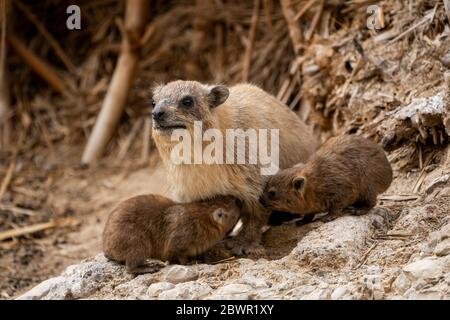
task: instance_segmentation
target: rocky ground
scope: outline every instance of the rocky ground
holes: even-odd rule
[[[136,86],[115,141],[105,158],[90,168],[80,166],[80,156],[103,99],[116,57],[97,54],[88,59],[82,73],[87,78],[80,82],[80,92],[90,92],[86,99],[73,101],[62,95],[52,100],[49,94],[37,94],[30,102],[20,100],[13,109],[17,111],[17,147],[4,158],[0,153],[0,170],[2,177],[0,192],[0,233],[23,232],[18,236],[0,237],[0,299],[69,299],[167,299],[181,298],[204,299],[216,298],[351,299],[398,299],[431,298],[450,299],[450,154],[448,145],[450,133],[450,43],[449,14],[441,1],[418,0],[410,1],[378,1],[384,12],[385,28],[377,31],[368,29],[365,1],[330,1],[325,7],[312,10],[299,23],[289,24],[280,7],[274,8],[274,26],[281,31],[275,38],[272,29],[260,24],[250,79],[285,102],[325,140],[330,136],[342,134],[359,134],[380,143],[388,153],[394,172],[394,183],[379,199],[378,206],[365,216],[344,216],[326,223],[319,220],[300,227],[288,224],[269,229],[263,237],[267,255],[259,259],[240,258],[211,265],[199,264],[188,266],[170,265],[156,273],[133,277],[127,274],[122,266],[107,261],[101,254],[101,233],[108,214],[121,200],[143,193],[166,194],[166,180],[157,158],[150,140],[148,114],[148,85]],[[140,82],[184,78],[198,79],[195,65],[185,59],[191,37],[183,11],[174,7],[174,11],[162,16],[158,23],[160,34],[183,34],[169,45],[158,40],[163,37],[149,37],[153,42],[147,45],[148,60],[139,72]],[[222,12],[224,17],[235,16],[235,33],[223,46],[213,40],[207,56],[212,72],[204,77],[210,82],[234,83],[240,81],[242,48],[239,43],[243,33],[241,24],[246,16],[239,0],[234,6],[215,8],[212,1],[212,12]],[[310,21],[315,21],[316,12],[323,15],[324,23],[307,44],[294,42],[297,32],[310,34]],[[105,7],[106,28],[111,18],[111,8]],[[335,3],[347,4],[346,11],[336,10]],[[294,0],[296,12],[300,12],[304,3]],[[18,79],[31,79],[26,68]],[[97,79],[92,72],[93,66],[99,66]],[[73,45],[75,55],[79,56],[79,45]],[[19,59],[13,69],[19,69],[23,64]],[[229,56],[230,63],[224,65],[223,56]],[[254,9],[248,5],[248,19]],[[29,227],[42,227],[30,233]],[[17,80],[16,86],[27,87]],[[108,72],[102,73],[103,62]],[[215,23],[219,16],[211,14]],[[153,53],[160,46],[163,51]],[[42,41],[36,38],[40,48]]]
[[[380,197],[378,206],[365,216],[354,216],[346,215],[329,222],[316,221],[300,227],[291,223],[269,229],[264,236],[264,244],[267,250],[267,257],[256,260],[241,258],[212,265],[198,264],[188,266],[170,265],[155,273],[133,277],[126,272],[124,267],[108,260],[100,253],[80,263],[69,266],[58,276],[47,280],[17,298],[20,299],[230,299],[450,299],[450,217],[449,152],[447,147],[439,163],[430,164],[421,171],[402,173],[396,171],[393,185]],[[414,195],[411,190],[419,179],[421,183],[419,195]],[[137,172],[128,181],[143,178]],[[96,230],[100,233],[101,223]],[[98,236],[93,242],[99,242]]]

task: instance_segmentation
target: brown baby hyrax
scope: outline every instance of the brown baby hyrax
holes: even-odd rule
[[[240,84],[230,87],[223,85],[208,85],[193,81],[183,81],[179,80],[158,86],[153,91],[153,137],[166,169],[175,199],[181,202],[197,201],[219,195],[232,195],[242,200],[246,208],[243,218],[244,224],[242,232],[227,245],[235,254],[255,252],[260,250],[261,228],[267,221],[267,211],[259,204],[259,199],[262,194],[267,176],[261,174],[261,168],[266,168],[270,165],[261,159],[261,152],[277,153],[271,147],[271,132],[267,129],[275,129],[280,140],[275,144],[279,151],[277,167],[288,168],[297,163],[306,161],[318,146],[317,140],[313,135],[311,129],[286,105],[256,86],[249,84]],[[176,129],[185,129],[194,140],[195,134],[195,123],[201,123],[201,135],[213,129],[223,137],[222,149],[214,150],[211,154],[223,154],[223,159],[229,156],[233,161],[207,163],[204,159],[196,162],[194,141],[191,142],[191,154],[186,155],[191,161],[187,163],[174,159],[180,140],[171,138]],[[244,141],[250,141],[253,133],[260,144],[263,132],[259,129],[266,130],[267,145],[253,149]],[[244,150],[245,163],[237,161],[238,152],[233,152],[228,143],[235,143],[236,149],[240,150],[238,146],[239,140],[244,142]],[[204,153],[214,137],[210,136],[208,141],[202,141]],[[228,140],[227,133],[231,130],[235,136]],[[251,157],[257,158],[256,163],[248,161]]]
[[[306,164],[300,164],[288,169],[282,170],[268,180],[261,202],[269,209],[291,212],[304,216],[311,214],[328,212],[328,219],[335,217],[340,214],[343,209],[349,206],[357,208],[356,214],[363,214],[376,205],[377,195],[383,192],[390,186],[393,174],[391,166],[382,148],[370,140],[361,137],[350,135],[345,135],[329,139]]]
[[[172,262],[187,263],[189,258],[198,256],[206,251],[223,239],[233,228],[238,223],[242,206],[241,201],[231,196],[220,196],[210,200],[186,204],[178,204],[165,197],[157,195],[140,195],[121,202],[110,215],[104,229],[103,236],[103,249],[106,257],[117,262],[125,263],[128,271],[135,274],[157,271],[161,266],[162,262],[150,263],[146,259],[154,259]]]

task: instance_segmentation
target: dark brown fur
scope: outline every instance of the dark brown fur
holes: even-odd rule
[[[369,140],[355,136],[346,135],[329,139],[306,164],[300,164],[292,168],[282,170],[268,180],[262,199],[262,201],[269,209],[285,211],[302,215],[327,212],[332,215],[338,214],[345,208],[352,205],[356,207],[364,207],[366,211],[376,205],[377,195],[385,191],[389,186],[392,180],[392,169],[382,148]]]
[[[141,195],[129,199],[119,204],[117,208],[110,214],[103,233],[103,249],[107,258],[126,264],[128,270],[132,273],[141,273],[148,272],[145,263],[146,259],[157,259],[163,261],[186,263],[189,257],[194,257],[205,252],[226,236],[239,219],[241,206],[239,201],[232,197],[226,196],[217,197],[211,200],[185,204],[178,204],[167,198],[156,195]]]

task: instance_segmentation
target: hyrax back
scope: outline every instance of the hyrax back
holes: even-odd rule
[[[186,202],[209,198],[218,195],[232,195],[244,201],[248,209],[247,223],[240,236],[248,238],[249,242],[258,242],[260,234],[260,222],[255,223],[255,227],[249,227],[255,220],[264,220],[264,211],[258,202],[264,188],[266,177],[261,174],[262,163],[252,164],[223,164],[175,164],[171,158],[172,151],[178,141],[173,142],[170,138],[173,130],[183,128],[193,132],[194,121],[202,121],[202,131],[213,128],[218,129],[226,136],[226,129],[279,129],[279,168],[287,168],[299,162],[305,162],[317,147],[317,141],[310,129],[285,105],[258,87],[248,84],[239,84],[231,87],[206,85],[193,81],[174,81],[154,89],[153,130],[153,136],[157,147],[167,169],[168,176],[173,188],[174,194],[179,201]],[[246,156],[249,151],[247,144]],[[224,156],[226,154],[224,142]]]
[[[157,259],[163,261],[178,262],[185,263],[189,257],[193,257],[205,252],[225,237],[237,222],[240,215],[240,202],[232,197],[218,197],[211,200],[187,204],[178,204],[165,197],[154,195],[141,195],[127,200],[119,204],[117,208],[110,214],[103,233],[103,249],[107,258],[126,264],[128,270],[133,273],[143,273],[149,271],[146,259]]]
[[[306,164],[302,164],[288,169],[282,170],[276,175],[270,178],[265,189],[262,201],[266,206],[274,210],[286,211],[303,215],[324,212],[336,214],[349,205],[364,207],[368,209],[376,205],[377,195],[385,191],[389,186],[392,180],[392,169],[382,148],[376,144],[364,138],[350,135],[345,135],[329,139]]]

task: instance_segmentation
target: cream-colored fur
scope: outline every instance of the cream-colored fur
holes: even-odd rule
[[[279,142],[280,168],[286,168],[300,162],[305,162],[314,151],[318,145],[310,130],[290,109],[275,98],[261,89],[251,84],[239,84],[229,88],[231,93],[225,103],[211,110],[212,115],[211,120],[203,123],[203,130],[214,128],[220,129],[225,134],[225,129],[244,129],[251,128],[258,129],[263,128],[280,130]],[[235,196],[250,204],[256,205],[264,187],[265,179],[260,172],[260,165],[240,165],[232,164],[210,165],[204,164],[200,165],[188,164],[174,165],[170,158],[172,148],[178,142],[170,142],[170,136],[160,135],[154,131],[153,136],[167,170],[169,181],[172,186],[174,195],[182,202],[190,202],[208,198],[218,194]]]

